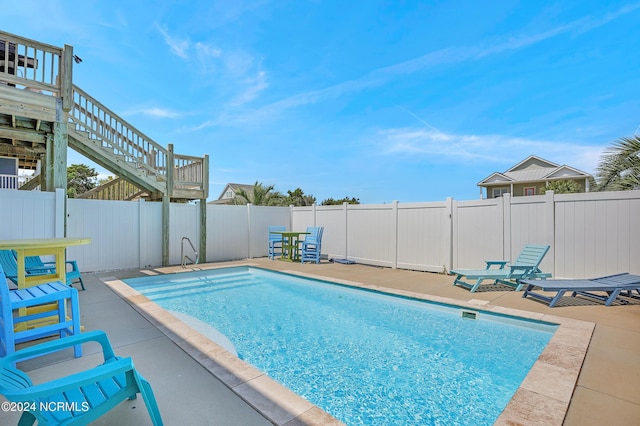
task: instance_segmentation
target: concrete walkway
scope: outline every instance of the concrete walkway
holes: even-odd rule
[[[599,302],[577,298],[565,298],[556,309],[522,297],[522,293],[501,287],[486,286],[476,293],[451,285],[453,277],[435,274],[358,265],[347,265],[328,263],[301,265],[263,259],[253,259],[243,262],[226,262],[228,266],[250,263],[270,269],[298,271],[307,274],[376,285],[398,290],[415,292],[497,306],[593,322],[596,326],[564,421],[564,425],[640,425],[640,301],[631,299],[629,304],[605,307]],[[267,419],[203,367],[102,282],[112,277],[122,278],[142,275],[141,271],[120,271],[100,274],[84,274],[87,291],[80,293],[82,322],[86,330],[100,329],[106,331],[118,355],[132,357],[138,369],[152,384],[166,425],[252,425],[271,424]],[[36,382],[45,381],[98,364],[101,360],[96,348],[86,346],[83,358],[73,359],[72,350],[19,364]],[[150,425],[142,399],[124,402],[94,424]],[[0,425],[16,424],[20,413],[0,412]],[[167,268],[152,271],[165,272],[181,268]],[[302,420],[290,424],[305,424]]]

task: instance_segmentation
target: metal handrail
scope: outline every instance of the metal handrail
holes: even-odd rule
[[[187,260],[191,261],[194,264],[198,264],[199,260],[199,255],[197,251],[188,237],[182,237],[181,246],[181,260],[182,258],[181,266],[186,269],[186,264]],[[184,243],[185,239],[188,242],[192,250],[194,251],[195,255],[195,260],[186,255],[184,255]]]

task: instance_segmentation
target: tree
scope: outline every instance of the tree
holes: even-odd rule
[[[539,188],[541,194],[545,192],[545,191],[550,190],[557,194],[574,193],[581,193],[585,191],[576,181],[570,180],[558,180],[556,181],[551,181],[545,186]]]
[[[329,198],[322,201],[321,205],[340,205],[346,202],[350,204],[360,204],[360,202],[358,198],[352,197],[353,198],[343,197],[345,198],[333,200],[333,198]]]
[[[293,191],[289,190],[287,191],[288,195],[283,199],[283,205],[308,206],[312,205],[316,203],[316,199],[312,194],[307,195],[303,192],[301,188],[297,188]]]
[[[615,142],[612,147],[608,148],[603,156],[597,169],[597,190],[602,191],[614,191],[640,189],[640,135],[633,135],[635,136],[621,138]]]
[[[82,194],[96,187],[96,182],[98,174],[95,169],[83,164],[73,164],[67,168],[67,196],[70,198],[74,198],[78,195]]]
[[[270,185],[266,186],[256,181],[252,190],[248,193],[243,189],[239,189],[236,193],[233,204],[240,205],[245,205],[249,203],[256,205],[271,206],[282,205],[284,197],[280,192],[274,191],[274,186]]]

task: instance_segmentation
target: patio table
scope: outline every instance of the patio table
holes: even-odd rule
[[[45,238],[37,239],[0,240],[0,250],[15,250],[17,257],[17,285],[18,289],[22,289],[44,283],[55,281],[60,281],[66,284],[66,262],[65,251],[68,246],[89,244],[92,239],[86,238]],[[51,255],[55,257],[55,273],[36,275],[27,275],[25,265],[25,260],[26,256],[47,256]],[[27,313],[45,312],[57,308],[50,304],[32,308],[20,308],[19,315],[23,316]],[[38,326],[42,325],[42,320],[35,325],[35,319],[33,325],[31,321],[19,325],[29,327]]]
[[[309,232],[291,231],[271,231],[271,233],[276,234],[280,234],[282,243],[282,251],[281,255],[280,260],[291,261],[289,262],[300,261],[298,252],[299,248],[300,236],[310,234]]]

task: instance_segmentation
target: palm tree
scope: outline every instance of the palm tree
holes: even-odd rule
[[[605,191],[614,191],[640,189],[640,135],[635,135],[631,137],[624,137],[615,142],[612,147],[607,150],[601,160],[597,170],[598,182],[598,190]]]
[[[270,185],[266,186],[256,181],[251,192],[247,193],[244,189],[240,188],[236,193],[236,197],[234,199],[234,204],[238,205],[242,205],[250,203],[254,205],[272,206],[281,205],[284,198],[282,194],[274,190],[274,186]]]

